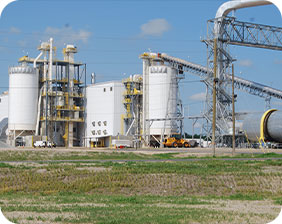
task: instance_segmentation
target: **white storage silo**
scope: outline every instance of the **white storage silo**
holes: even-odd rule
[[[37,70],[24,64],[22,65],[9,68],[9,110],[8,112],[9,116],[8,127],[10,131],[34,131],[36,127],[37,112],[38,100],[38,77]]]
[[[150,135],[168,135],[177,132],[177,123],[175,119],[165,121],[164,119],[176,118],[177,116],[178,89],[177,77],[177,71],[169,66],[163,65],[158,65],[156,66],[150,66],[149,69],[149,116],[148,116],[150,120],[155,119],[162,119],[164,120],[155,121],[151,121],[152,123],[150,127]]]

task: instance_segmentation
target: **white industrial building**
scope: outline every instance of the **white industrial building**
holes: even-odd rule
[[[52,37],[49,42],[44,42],[37,48],[40,52],[36,58],[23,57],[19,59],[19,66],[9,67],[9,106],[6,104],[6,114],[8,114],[9,144],[16,145],[16,141],[19,136],[26,146],[32,146],[35,141],[46,139],[60,146],[71,147],[76,146],[93,147],[97,146],[108,147],[120,140],[125,140],[136,143],[145,142],[146,146],[152,145],[156,146],[161,144],[163,138],[173,133],[181,133],[182,126],[181,102],[179,96],[178,82],[182,78],[178,70],[164,63],[164,61],[145,53],[142,57],[144,62],[143,75],[135,74],[121,81],[112,81],[100,83],[95,83],[95,74],[92,75],[92,85],[85,86],[86,76],[85,64],[74,62],[74,54],[78,52],[76,46],[68,45],[63,50],[64,60],[53,59],[54,50]]]
[[[87,86],[86,91],[86,133],[85,142],[87,147],[100,146],[105,146],[107,147],[111,145],[112,137],[117,137],[124,134],[123,125],[123,120],[122,116],[125,112],[123,101],[123,94],[125,90],[124,86],[121,81],[112,81],[110,82],[98,83]]]

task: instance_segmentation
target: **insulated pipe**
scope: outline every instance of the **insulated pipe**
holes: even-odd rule
[[[271,2],[264,0],[235,0],[233,1],[229,1],[223,4],[218,8],[215,18],[219,18],[227,15],[229,15],[227,14],[233,10],[244,8],[247,8],[257,6],[267,5],[272,4]]]
[[[39,55],[35,58],[33,65],[34,68],[36,68],[36,63],[43,54],[42,50]]]
[[[37,115],[36,124],[35,135],[37,136],[39,133],[39,128],[40,114],[41,100],[42,98],[43,86],[42,86],[39,92],[39,97],[37,109]]]
[[[49,63],[49,67],[48,78],[49,90],[52,91],[52,81],[51,83],[52,79],[53,61],[53,38],[50,38],[50,48]]]
[[[147,108],[147,99],[148,91],[147,93],[148,87],[148,75],[149,59],[143,58],[143,111],[142,113],[143,119],[142,123],[143,122],[142,126],[143,130],[142,129],[143,134],[144,146],[147,146],[147,138],[146,134],[147,130],[147,121],[146,123],[147,116],[146,116],[148,111]]]
[[[264,0],[235,0],[233,1],[229,1],[223,4],[218,8],[215,18],[218,19],[222,20],[222,17],[227,16],[230,11],[243,8],[247,8],[257,6],[267,5],[272,4],[271,2]],[[218,21],[215,21],[214,28],[214,32],[215,38],[219,38],[220,34],[220,29]]]

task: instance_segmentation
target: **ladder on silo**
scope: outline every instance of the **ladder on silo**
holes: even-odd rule
[[[169,104],[172,99],[171,98],[171,91],[173,78],[171,75],[169,86],[169,90],[167,103],[166,108],[166,114],[164,122],[164,126],[162,130],[160,142],[160,146],[163,147],[162,145],[164,140],[164,135],[166,128],[166,124],[169,117]]]

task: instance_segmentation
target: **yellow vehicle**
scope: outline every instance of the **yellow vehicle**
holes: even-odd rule
[[[191,147],[190,143],[184,139],[182,138],[180,134],[175,134],[171,135],[171,137],[166,138],[163,143],[164,147],[175,147],[173,148],[179,147],[183,147],[187,148]]]

